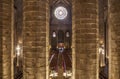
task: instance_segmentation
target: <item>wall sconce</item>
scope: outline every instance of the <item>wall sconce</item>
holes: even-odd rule
[[[68,70],[64,72],[63,75],[65,78],[70,78],[72,76],[72,72],[69,70]]]
[[[56,37],[56,32],[54,31],[53,30],[52,37]]]
[[[68,32],[66,32],[66,37],[70,37],[70,33]]]
[[[58,76],[58,73],[54,70],[52,70],[50,74],[50,77],[54,78]]]
[[[19,58],[21,54],[21,48],[19,44],[16,46],[16,52],[17,62],[17,66],[19,66]]]
[[[21,49],[20,45],[17,45],[16,50],[16,55],[19,56],[20,56],[20,53]]]

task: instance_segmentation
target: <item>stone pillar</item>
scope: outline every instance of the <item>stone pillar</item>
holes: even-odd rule
[[[23,25],[24,23],[23,30],[23,56],[24,58],[23,57],[24,64],[23,66],[24,79],[46,79],[46,3],[47,5],[46,0],[24,0],[23,3]],[[47,28],[49,28],[48,26]]]
[[[12,22],[11,17],[11,12],[12,8],[11,10],[12,6],[11,7],[12,3],[12,0],[0,0],[0,75],[2,73],[2,77],[0,76],[0,78],[5,79],[11,79],[11,22],[12,24],[11,20]]]
[[[0,49],[0,63],[1,61],[0,67],[1,67],[3,68],[0,68],[1,70],[0,71],[0,75],[2,73],[2,77],[0,76],[0,78],[5,79],[11,79],[11,23],[12,25],[11,15],[12,5],[11,7],[12,3],[12,0],[0,0],[0,46],[1,44]]]
[[[46,4],[46,79],[49,79],[49,64],[48,66],[49,62],[49,49],[50,51],[49,42],[49,24],[50,20],[49,22],[50,18],[49,20],[50,16],[50,11],[49,4],[49,0],[45,0],[47,1]]]
[[[98,79],[98,51],[97,47],[98,49],[98,27],[99,29],[98,24],[98,4],[97,0],[75,0],[73,10],[74,19],[73,17],[74,23],[74,27],[75,33],[74,31],[75,35],[74,33],[75,41],[74,39],[75,43],[75,50],[76,65],[75,76],[76,78],[74,79]]]
[[[110,39],[112,39],[108,42],[110,43],[110,48],[108,49],[112,49],[110,51],[110,58],[109,56],[110,60],[110,64],[109,62],[110,66],[109,71],[109,79],[120,79],[120,29],[119,31],[120,27],[120,8],[119,10],[120,5],[119,2],[120,4],[120,0],[109,0],[109,13],[108,11],[109,15],[109,24],[110,32],[108,33],[112,33],[110,35]]]
[[[2,79],[2,1],[0,0],[0,11],[1,9],[0,14],[0,79]]]

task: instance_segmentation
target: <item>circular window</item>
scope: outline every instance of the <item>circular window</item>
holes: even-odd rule
[[[66,8],[61,6],[60,6],[56,8],[54,12],[55,17],[60,20],[62,20],[66,18],[68,13]]]

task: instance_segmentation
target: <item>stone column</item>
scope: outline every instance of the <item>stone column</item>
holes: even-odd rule
[[[0,11],[1,9],[0,14],[0,79],[2,79],[2,1],[0,0]]]
[[[11,8],[12,2],[12,0],[0,0],[0,64],[1,62],[0,67],[0,75],[2,73],[2,77],[0,76],[0,78],[5,79],[11,79],[11,22],[12,24],[11,20],[12,22],[11,17],[11,12],[12,8],[11,10],[12,6]]]
[[[74,27],[75,33],[74,31],[75,35],[74,33],[75,41],[74,39],[75,43],[75,55],[76,53],[75,57],[76,59],[75,76],[76,78],[74,79],[98,79],[98,48],[97,50],[98,46],[98,27],[99,29],[98,24],[98,1],[96,0],[75,0],[74,3],[73,11],[74,19],[73,17],[74,23]]]
[[[23,3],[23,25],[24,23],[23,30],[23,57],[24,57],[23,59],[24,63],[23,67],[24,73],[24,79],[46,79],[46,7],[47,1],[45,0],[24,0]],[[48,26],[47,28],[49,28]]]
[[[110,51],[110,58],[109,56],[110,60],[110,64],[109,62],[110,66],[109,71],[109,79],[120,79],[120,29],[119,31],[120,27],[120,3],[119,5],[120,1],[120,0],[109,0],[109,13],[108,11],[109,15],[109,24],[110,32],[109,30],[110,35],[109,33],[110,39],[109,44],[110,42],[110,49],[109,47]]]
[[[49,42],[49,24],[50,20],[49,22],[50,18],[50,11],[49,4],[49,0],[46,0],[46,79],[49,79],[49,49],[50,51]]]

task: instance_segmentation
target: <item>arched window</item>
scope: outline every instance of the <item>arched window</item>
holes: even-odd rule
[[[57,19],[62,20],[66,18],[68,13],[67,9],[66,8],[62,6],[57,6],[59,7],[56,7],[54,11],[54,15]]]

